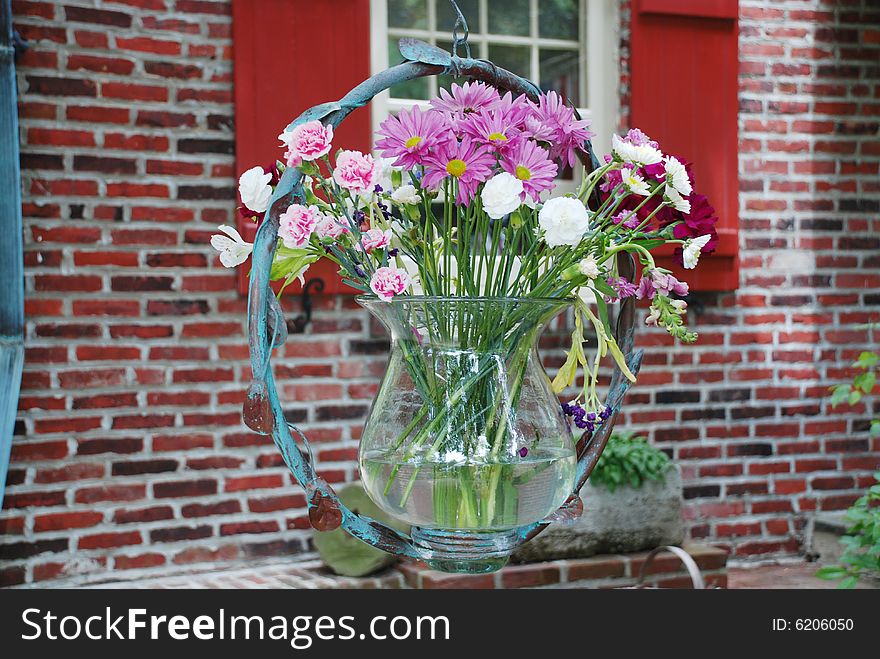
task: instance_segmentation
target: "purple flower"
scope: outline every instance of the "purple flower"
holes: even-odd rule
[[[453,140],[439,145],[427,158],[425,164],[425,174],[421,182],[422,188],[437,189],[443,180],[451,178],[457,183],[457,203],[466,205],[475,195],[478,185],[490,177],[495,160],[494,156],[466,135],[461,142]]]
[[[517,140],[521,132],[508,117],[501,110],[484,110],[467,116],[461,123],[462,132],[478,142],[498,151],[508,151]]]
[[[649,270],[644,273],[636,293],[637,299],[652,299],[658,294],[668,296],[672,294],[680,296],[684,296],[688,294],[689,288],[687,283],[679,281],[674,275],[656,270]]]
[[[712,237],[702,250],[703,255],[714,252],[718,244],[718,235],[715,226],[718,221],[715,210],[710,204],[706,196],[695,192],[687,197],[691,204],[691,212],[683,216],[684,222],[676,225],[673,229],[673,236],[678,239],[686,239],[708,234]],[[674,251],[673,258],[677,264],[682,265],[682,257],[683,251],[681,246]]]
[[[394,165],[406,168],[410,168],[423,164],[429,150],[454,138],[450,125],[442,113],[434,111],[424,111],[417,105],[410,110],[402,110],[395,116],[390,116],[382,122],[377,134],[383,137],[375,145],[383,157],[394,158]]]
[[[526,119],[531,114],[533,105],[525,95],[513,96],[512,92],[506,92],[491,108],[503,113],[509,122],[518,129],[523,129]]]
[[[528,452],[529,452],[527,447],[522,447],[518,450],[518,454],[521,458],[525,458],[528,454]]]
[[[527,122],[527,126],[532,132],[532,136],[536,139],[550,142],[550,155],[552,159],[559,160],[573,167],[577,162],[577,152],[583,150],[584,143],[594,135],[588,128],[590,120],[575,120],[574,110],[566,105],[562,97],[553,90],[540,96],[537,106],[533,104],[532,121]]]
[[[628,210],[621,211],[611,218],[614,225],[621,225],[627,229],[634,230],[641,224],[641,220],[638,216],[638,214]]]
[[[664,180],[666,177],[666,169],[663,162],[659,162],[643,166],[641,169],[643,174],[644,178],[653,178],[657,180]]]
[[[617,295],[617,299],[624,299],[633,296],[636,292],[637,286],[624,277],[620,276],[621,277],[608,277],[607,282],[614,290]]]
[[[541,191],[550,190],[555,186],[553,182],[558,168],[556,164],[550,160],[548,152],[530,140],[521,140],[502,157],[501,164],[502,168],[522,181],[525,194],[531,195],[534,200],[538,202]]]
[[[655,149],[660,148],[657,142],[652,140],[643,132],[637,128],[631,128],[623,139],[625,141],[635,146],[649,146]]]
[[[432,108],[446,115],[449,120],[457,127],[468,115],[493,106],[501,99],[497,90],[481,82],[467,82],[462,85],[451,84],[451,93],[442,87],[439,91],[439,98],[434,98],[430,101]]]

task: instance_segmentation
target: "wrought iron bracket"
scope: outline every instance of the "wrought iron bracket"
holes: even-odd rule
[[[304,286],[300,296],[303,313],[293,318],[287,323],[288,331],[292,334],[304,333],[311,320],[312,314],[312,305],[311,292],[313,288],[316,293],[321,293],[325,287],[325,282],[321,278],[308,279]]]

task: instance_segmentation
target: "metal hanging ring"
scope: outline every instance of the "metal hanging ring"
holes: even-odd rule
[[[465,58],[471,58],[471,53],[470,46],[468,42],[469,30],[466,19],[455,0],[450,0],[456,15],[456,20],[453,27],[452,32],[453,37],[452,52],[453,57],[458,57],[458,49],[460,45],[464,47]],[[463,31],[463,36],[459,38],[458,30],[460,26]]]

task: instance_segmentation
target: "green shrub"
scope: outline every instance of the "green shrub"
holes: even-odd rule
[[[589,479],[594,486],[603,486],[612,492],[618,487],[628,485],[638,489],[646,479],[665,482],[665,474],[672,464],[668,456],[663,452],[647,443],[646,439],[629,432],[620,432],[612,435]]]
[[[847,512],[847,518],[852,524],[846,535],[841,537],[841,542],[844,546],[844,551],[841,557],[841,565],[821,567],[816,573],[818,577],[831,580],[841,579],[840,588],[853,588],[860,577],[866,574],[876,576],[880,575],[880,471],[873,475],[878,482],[871,486],[863,496],[859,498]]]
[[[841,565],[821,567],[816,574],[820,578],[832,580],[840,579],[839,588],[854,588],[861,575],[870,574],[880,577],[880,471],[873,475],[878,482],[871,486],[863,496],[859,498],[847,512],[847,519],[853,524],[841,539],[844,549],[841,559]],[[840,384],[832,387],[831,403],[833,408],[844,402],[851,406],[858,404],[864,397],[872,394],[877,384],[877,372],[880,368],[880,355],[872,351],[863,351],[852,365],[859,371],[851,383]],[[869,434],[873,436],[880,435],[880,419],[871,419]],[[873,344],[873,331],[880,328],[880,322],[862,326],[870,330]]]

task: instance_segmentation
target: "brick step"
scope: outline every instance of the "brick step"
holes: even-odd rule
[[[579,559],[570,559],[508,566],[493,574],[470,575],[450,574],[433,570],[420,563],[403,563],[399,567],[409,587],[426,589],[453,588],[483,589],[545,587],[568,588],[617,588],[635,585],[648,551],[626,554],[608,554]],[[728,556],[725,550],[711,546],[693,544],[684,546],[699,567],[708,587],[726,587],[727,581],[726,565]],[[692,588],[691,580],[680,560],[672,554],[662,553],[653,560],[645,580],[646,585],[663,588]]]

